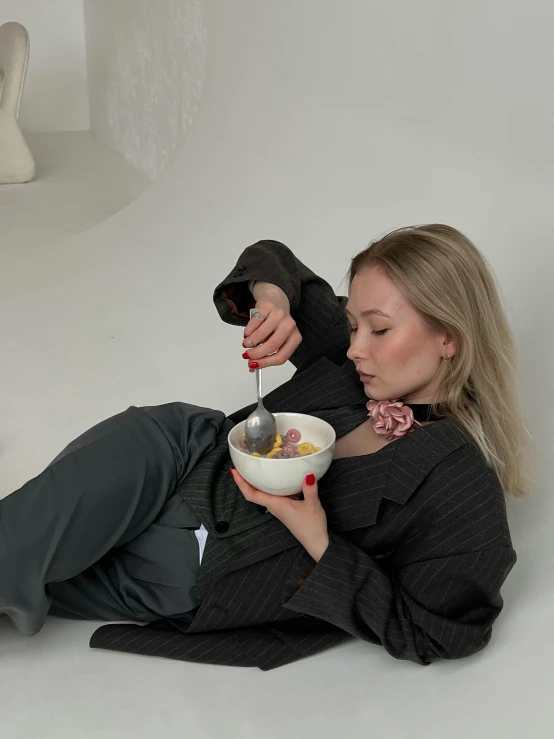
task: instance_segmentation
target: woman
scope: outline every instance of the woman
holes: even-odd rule
[[[132,620],[149,625],[105,625],[93,635],[91,646],[196,661],[273,669],[355,637],[383,645],[392,656],[426,664],[438,658],[459,658],[475,653],[486,645],[502,605],[500,588],[515,561],[506,518],[504,492],[520,496],[528,491],[523,469],[526,430],[516,399],[513,342],[493,279],[484,259],[467,237],[445,225],[430,225],[394,231],[356,256],[351,264],[349,298],[339,298],[283,244],[265,240],[246,249],[232,273],[215,290],[215,303],[224,321],[244,327],[243,356],[252,370],[292,361],[298,370],[293,378],[265,397],[269,410],[311,413],[331,422],[337,433],[335,461],[319,483],[307,476],[302,499],[278,498],[253,489],[231,467],[225,439],[230,428],[250,413],[251,406],[226,419],[221,412],[183,404],[131,409],[96,426],[72,443],[43,474],[0,503],[4,547],[0,548],[0,607],[25,634],[38,632],[48,613],[106,620]],[[249,308],[256,306],[259,312],[249,321]]]

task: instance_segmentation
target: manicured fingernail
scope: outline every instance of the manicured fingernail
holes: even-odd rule
[[[234,471],[235,471],[232,467],[231,469],[230,467],[229,472],[234,479]]]
[[[259,367],[259,363],[255,361],[250,361],[248,365],[250,369],[258,369]]]
[[[315,475],[314,475],[310,473],[306,477],[306,483],[308,486],[312,486],[315,484],[316,480]]]
[[[248,352],[245,352],[242,354],[242,358],[245,359],[250,359],[250,356]]]

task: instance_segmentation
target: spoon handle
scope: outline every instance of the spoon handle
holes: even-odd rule
[[[262,405],[262,386],[261,371],[262,370],[259,369],[255,370],[256,383],[257,393],[257,397],[258,405]]]
[[[256,368],[255,373],[257,395],[257,399],[258,405],[263,405],[262,400],[262,385],[261,370]],[[250,309],[250,318],[252,319],[257,312],[257,308],[252,308],[254,309]]]

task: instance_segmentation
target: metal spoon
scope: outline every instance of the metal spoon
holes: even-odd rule
[[[276,421],[273,415],[263,406],[262,395],[261,370],[257,369],[255,372],[258,405],[256,409],[247,417],[245,428],[245,437],[246,445],[250,453],[255,452],[262,455],[267,454],[274,447],[277,431]],[[256,308],[250,311],[250,317],[252,318],[256,312]]]

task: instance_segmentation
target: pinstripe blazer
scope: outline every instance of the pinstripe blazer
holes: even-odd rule
[[[426,664],[438,658],[461,658],[482,649],[490,639],[493,624],[502,607],[500,588],[515,561],[507,523],[504,496],[496,476],[453,418],[447,418],[423,427],[370,455],[335,460],[319,485],[320,498],[327,514],[330,545],[317,565],[282,523],[245,501],[228,474],[230,461],[225,439],[229,428],[251,412],[252,405],[230,416],[223,425],[216,446],[179,485],[178,491],[210,532],[196,589],[199,606],[192,620],[168,619],[146,626],[112,625],[101,627],[91,638],[91,646],[190,661],[271,669],[317,653],[353,637],[382,645],[392,656]],[[329,285],[301,263],[285,245],[266,240],[246,249],[232,273],[215,289],[215,303],[224,321],[245,326],[252,300],[246,286],[251,279],[277,283],[288,294],[293,314],[304,340],[292,359],[298,369],[293,378],[265,397],[266,406],[272,411],[296,411],[317,415],[333,425],[339,438],[361,424],[367,417],[365,391],[346,355],[349,339],[343,299],[335,296]]]

